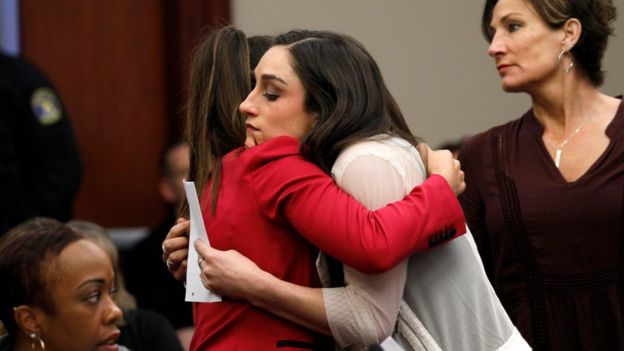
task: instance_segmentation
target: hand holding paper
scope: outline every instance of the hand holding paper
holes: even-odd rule
[[[194,242],[199,239],[209,244],[209,242],[200,208],[197,194],[194,182],[190,182],[184,181],[184,186],[189,207],[190,215],[190,230],[188,256],[187,262],[186,291],[185,301],[192,302],[221,302],[221,296],[214,294],[203,286],[200,277],[200,270],[198,262],[198,254],[194,246]]]

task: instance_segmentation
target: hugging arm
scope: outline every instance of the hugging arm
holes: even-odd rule
[[[347,283],[345,287],[323,289],[325,307],[332,334],[340,347],[354,345],[359,347],[381,342],[392,333],[397,316],[407,273],[407,260],[403,260],[400,264],[381,274],[369,275],[360,272],[349,266],[344,266],[345,279]],[[370,155],[363,155],[355,158],[335,180],[342,188],[371,210],[378,209],[389,203],[402,199],[406,192],[406,180],[411,186],[415,182],[421,183],[425,179],[424,169],[413,172],[402,172],[384,159]]]
[[[462,211],[453,192],[444,178],[438,175],[432,175],[421,186],[415,187],[403,201],[393,203],[376,211],[369,211],[347,194],[341,191],[331,179],[313,164],[291,157],[270,162],[271,166],[258,167],[253,173],[253,181],[255,196],[264,214],[278,221],[283,214],[304,238],[323,251],[352,267],[366,273],[379,273],[394,267],[416,250],[424,250],[465,233],[465,225]]]
[[[428,249],[465,233],[465,224],[463,214],[453,191],[443,176],[433,174],[420,186],[414,188],[404,200],[390,204],[376,211],[368,210],[339,188],[328,175],[293,151],[298,149],[298,139],[280,137],[249,150],[248,157],[255,157],[248,170],[252,186],[253,198],[261,212],[270,220],[281,222],[286,218],[296,231],[318,248],[348,265],[365,273],[380,273],[395,266],[415,251]],[[252,151],[258,148],[263,151],[270,150],[256,158]],[[284,149],[291,152],[290,156],[284,157]]]
[[[346,287],[323,289],[298,286],[281,280],[264,271],[235,251],[220,251],[209,248],[202,244],[197,244],[202,246],[200,252],[207,262],[202,264],[206,285],[217,293],[236,298],[244,299],[261,308],[313,330],[332,334],[341,347],[352,345],[366,346],[378,342],[391,334],[398,311],[406,274],[406,260],[387,272],[377,275],[367,275],[345,266],[345,275],[349,281]],[[376,157],[361,156],[350,162],[338,181],[343,189],[351,194],[370,209],[375,209],[395,200],[401,199],[406,192],[404,182],[398,172],[386,161]]]

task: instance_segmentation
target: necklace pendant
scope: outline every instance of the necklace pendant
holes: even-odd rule
[[[561,149],[556,149],[555,160],[555,164],[556,168],[559,168],[560,164],[561,157],[562,151]]]

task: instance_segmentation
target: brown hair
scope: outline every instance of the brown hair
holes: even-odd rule
[[[602,85],[604,78],[604,73],[602,69],[602,61],[608,42],[608,37],[614,33],[613,23],[616,18],[617,11],[612,0],[596,0],[592,1],[582,0],[523,0],[531,6],[548,26],[553,29],[560,29],[568,19],[575,18],[581,22],[582,28],[581,36],[571,52],[578,66],[595,87]],[[494,34],[490,25],[494,8],[499,0],[486,0],[483,12],[481,25],[483,34],[488,41],[492,40]]]
[[[190,147],[190,165],[188,178],[194,181],[198,192],[202,191],[209,178],[213,176],[212,199],[212,210],[216,209],[216,196],[220,178],[222,157],[230,151],[243,145],[245,138],[244,117],[238,110],[239,105],[251,90],[251,69],[270,45],[270,37],[258,37],[248,40],[243,32],[231,27],[225,27],[208,34],[194,50],[191,66],[189,93],[186,118],[186,139]],[[184,201],[181,211],[184,215],[187,211],[187,205]]]
[[[336,159],[342,150],[354,142],[382,133],[392,134],[403,138],[415,145],[419,142],[411,133],[396,102],[387,88],[378,66],[373,58],[359,42],[349,36],[327,31],[295,30],[275,37],[275,45],[287,45],[291,58],[291,63],[305,90],[305,109],[317,113],[317,120],[315,126],[302,140],[302,154],[329,174]]]

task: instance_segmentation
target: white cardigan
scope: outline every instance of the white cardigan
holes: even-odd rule
[[[471,235],[467,234],[439,247],[423,253],[415,253],[407,260],[383,274],[373,275],[364,274],[344,265],[346,288],[324,288],[323,293],[328,321],[333,335],[339,347],[351,350],[366,350],[369,345],[378,343],[394,332],[394,339],[407,350],[531,350],[514,327],[488,281]],[[423,182],[426,176],[426,170],[416,149],[403,139],[381,135],[348,147],[339,156],[332,169],[332,174],[337,184],[370,209],[376,209],[403,198],[415,186]],[[318,265],[322,280],[328,280],[325,262],[321,254]]]

